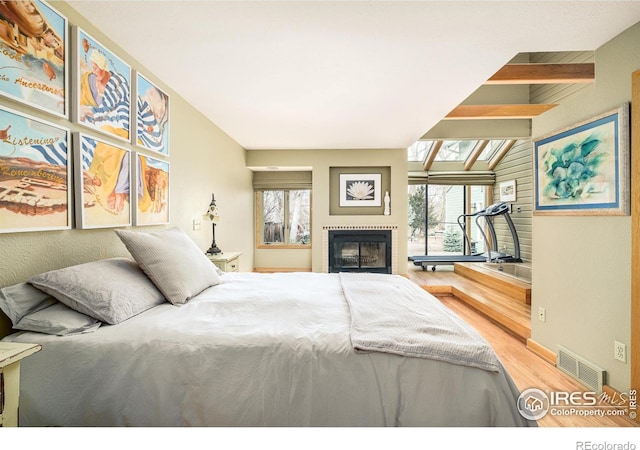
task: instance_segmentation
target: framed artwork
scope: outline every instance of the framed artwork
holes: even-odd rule
[[[81,229],[114,227],[131,225],[131,154],[129,150],[81,133],[74,133],[75,200],[76,227]]]
[[[136,125],[133,143],[152,151],[168,156],[169,152],[169,95],[160,89],[141,74],[136,72]]]
[[[339,175],[340,203],[340,207],[377,206],[381,206],[381,174],[346,174],[344,173]]]
[[[78,27],[74,27],[74,63],[73,80],[75,97],[72,115],[74,121],[91,129],[128,142],[131,141],[130,125],[131,107],[131,68],[113,53]]]
[[[169,191],[170,183],[169,170],[170,166],[168,162],[136,152],[135,157],[135,185],[133,190],[135,197],[135,209],[134,224],[139,226],[150,225],[169,224]]]
[[[67,77],[67,19],[44,1],[35,0],[0,2],[0,94],[59,117],[68,118]]]
[[[629,105],[624,103],[621,107],[536,140],[534,144],[534,179],[535,187],[534,214],[543,215],[630,215],[629,148]]]
[[[499,185],[500,201],[505,202],[512,202],[516,201],[516,180],[508,180],[510,181],[501,182]]]
[[[71,228],[70,200],[71,172],[68,159],[70,130],[5,108],[0,108],[0,232],[11,232],[57,230]]]

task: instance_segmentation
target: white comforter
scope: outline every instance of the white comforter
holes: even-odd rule
[[[43,350],[22,362],[20,420],[21,426],[516,426],[529,425],[517,412],[518,391],[501,364],[497,372],[425,358],[415,358],[377,352],[355,353],[349,339],[350,316],[338,275],[311,273],[281,274],[230,273],[223,276],[221,285],[210,288],[182,306],[163,304],[115,326],[103,326],[94,333],[66,337],[50,336],[34,333],[17,333],[4,340],[42,343]],[[443,305],[424,291],[424,300],[439,309]]]

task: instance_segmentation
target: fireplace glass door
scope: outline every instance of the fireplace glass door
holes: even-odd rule
[[[342,232],[330,237],[330,272],[350,271],[390,273],[390,237],[388,232],[380,233],[363,233],[361,230],[359,233],[349,232]]]

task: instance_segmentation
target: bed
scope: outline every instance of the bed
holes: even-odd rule
[[[519,391],[491,348],[476,332],[433,297],[402,276],[373,274],[276,273],[214,273],[199,292],[181,292],[177,302],[168,301],[167,291],[140,259],[112,258],[41,274],[19,285],[20,292],[31,292],[22,298],[9,288],[1,290],[0,307],[22,330],[5,337],[4,341],[42,344],[42,351],[22,361],[20,419],[21,426],[420,426],[536,426],[518,413]],[[73,326],[53,328],[50,317],[40,332],[27,331],[26,318],[54,307],[64,307],[67,314],[80,314]],[[49,306],[16,315],[6,304],[30,297],[40,292]],[[120,306],[87,307],[97,297]],[[158,245],[167,245],[166,232],[161,233]],[[131,307],[147,296],[141,307]],[[157,259],[166,264],[166,255]],[[198,272],[190,264],[188,272]]]

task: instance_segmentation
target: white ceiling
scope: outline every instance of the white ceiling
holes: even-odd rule
[[[640,1],[231,1],[122,1],[70,0],[69,4],[162,81],[247,149],[402,148],[412,144],[519,52],[533,52],[594,50],[640,20]]]

